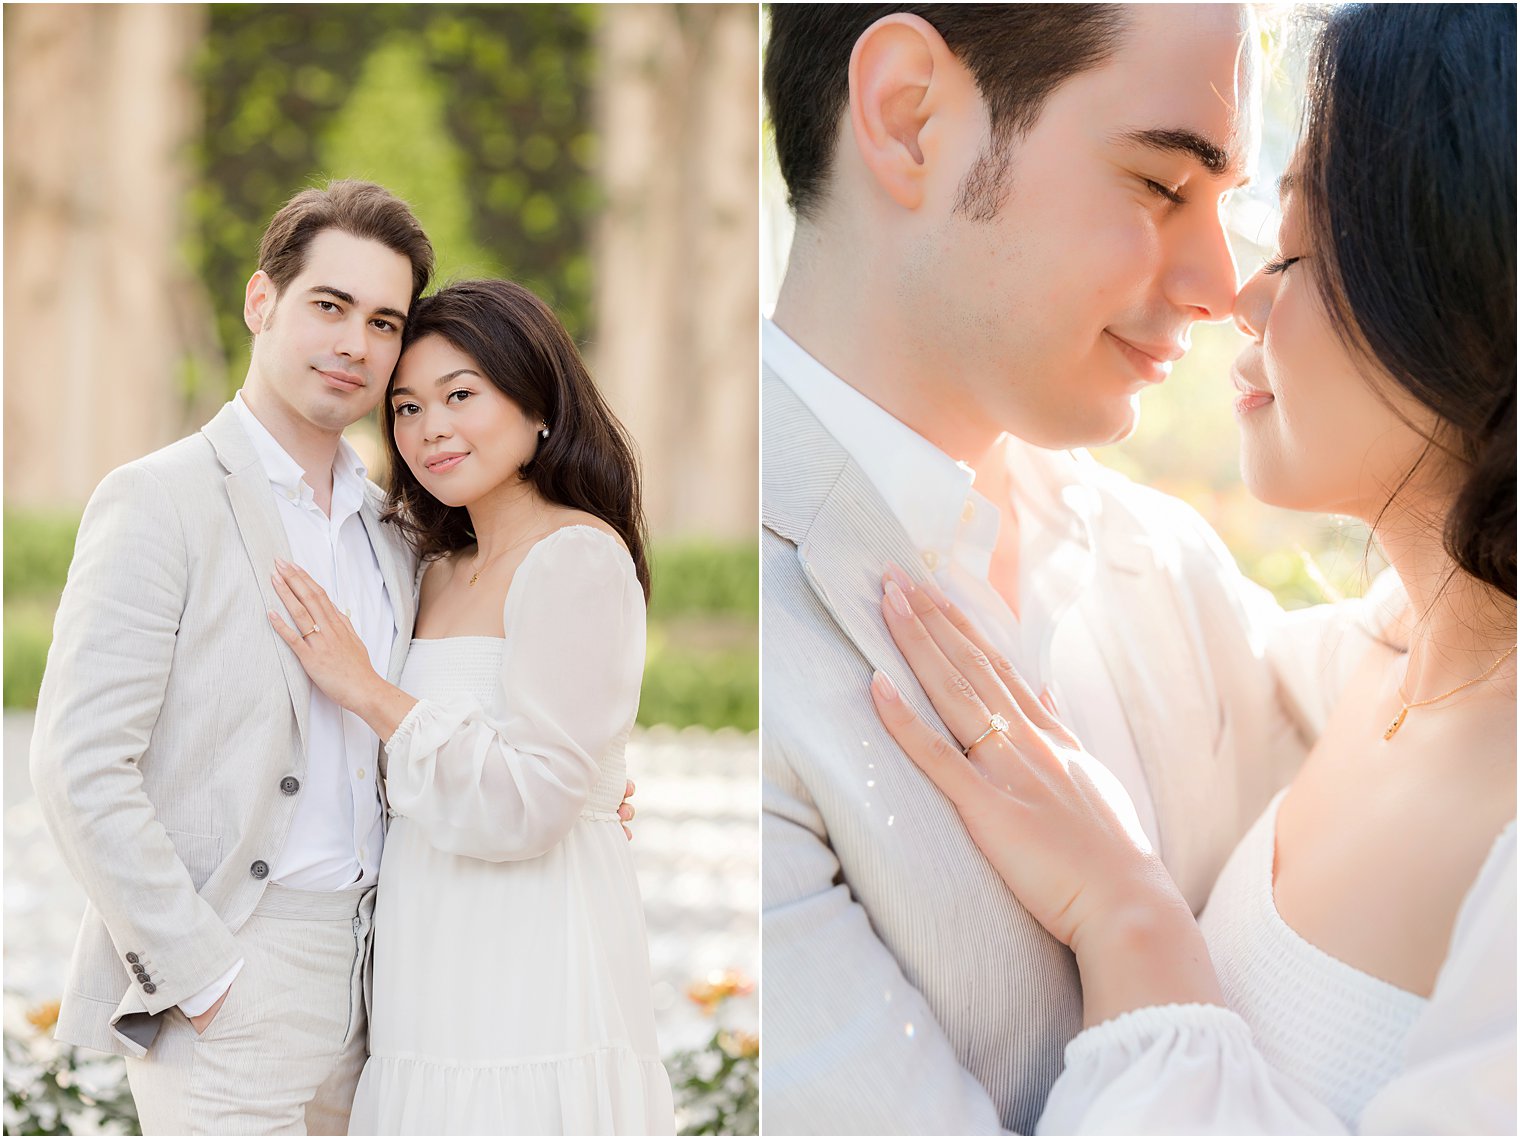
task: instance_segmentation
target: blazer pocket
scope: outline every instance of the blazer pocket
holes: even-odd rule
[[[221,838],[165,829],[177,855],[185,866],[197,891],[201,889],[220,864]]]

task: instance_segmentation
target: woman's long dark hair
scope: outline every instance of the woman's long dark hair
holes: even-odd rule
[[[1459,465],[1463,479],[1444,524],[1444,545],[1462,572],[1516,598],[1516,10],[1513,4],[1369,4],[1340,7],[1328,15],[1312,56],[1296,193],[1304,207],[1309,251],[1318,258],[1313,279],[1345,345],[1369,359],[1443,422],[1426,453],[1441,452]]]
[[[650,590],[639,467],[631,441],[597,389],[571,339],[551,310],[529,290],[505,280],[474,280],[451,285],[415,303],[407,320],[403,350],[426,335],[438,335],[476,362],[488,380],[532,418],[544,421],[551,430],[521,472],[545,500],[592,514],[612,527],[627,546],[647,601]],[[388,399],[384,404],[384,437],[391,465],[384,518],[398,526],[424,560],[467,547],[476,541],[467,510],[442,504],[420,485],[396,446],[394,409]]]

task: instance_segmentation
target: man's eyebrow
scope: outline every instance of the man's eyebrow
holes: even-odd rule
[[[310,288],[307,292],[328,295],[341,302],[353,306],[356,302],[352,294],[332,286],[322,285],[317,285]],[[385,316],[394,320],[399,324],[404,325],[406,320],[406,314],[388,306],[376,308],[372,315],[378,315]]]
[[[1155,150],[1184,154],[1194,159],[1212,175],[1221,175],[1229,169],[1232,159],[1227,151],[1197,132],[1187,128],[1145,128],[1124,131],[1112,136],[1114,141],[1122,145],[1140,146]],[[1240,185],[1244,185],[1250,178],[1242,178]]]
[[[460,368],[439,377],[434,381],[436,387],[440,387],[462,375],[472,375],[479,379],[483,379],[478,372],[470,368]],[[391,388],[391,396],[415,394],[409,388],[402,386]]]

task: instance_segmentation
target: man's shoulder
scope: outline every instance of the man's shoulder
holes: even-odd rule
[[[1228,556],[1218,535],[1195,507],[1175,495],[1138,482],[1084,453],[1075,457],[1075,482],[1097,498],[1098,536],[1100,544],[1105,536],[1139,540],[1156,549],[1170,549],[1180,555]]]
[[[200,433],[196,432],[113,469],[99,483],[92,498],[110,495],[132,498],[142,495],[165,496],[171,501],[183,501],[185,495],[194,495],[198,489],[216,487],[219,467],[209,441]]]

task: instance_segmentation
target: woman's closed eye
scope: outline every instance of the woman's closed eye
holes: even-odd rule
[[[1266,262],[1262,267],[1261,271],[1267,275],[1279,274],[1302,259],[1296,256],[1290,257],[1279,254]]]

